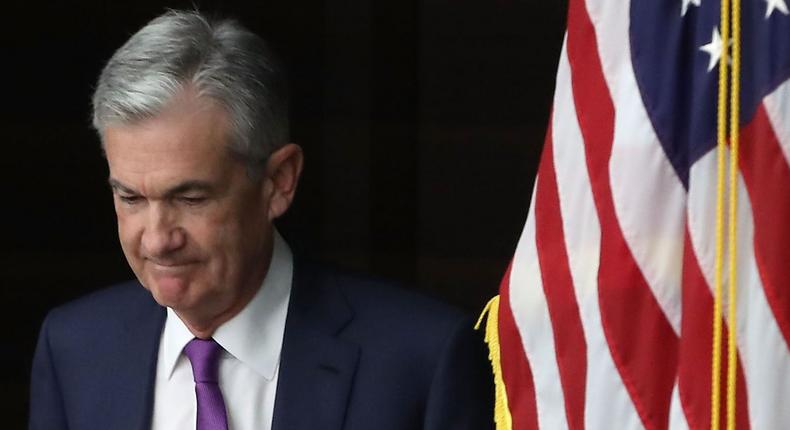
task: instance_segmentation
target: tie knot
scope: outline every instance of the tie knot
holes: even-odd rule
[[[222,347],[212,339],[203,340],[205,339],[194,338],[185,346],[184,351],[191,363],[195,382],[203,382],[218,383],[218,369],[219,359]]]

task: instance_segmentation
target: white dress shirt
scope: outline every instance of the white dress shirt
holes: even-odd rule
[[[261,287],[249,304],[238,314],[220,326],[213,335],[213,339],[224,348],[219,365],[219,384],[224,400],[227,413],[229,430],[270,430],[271,426],[279,371],[279,365],[292,280],[293,266],[291,250],[275,230],[272,259],[269,269]],[[194,337],[173,310],[168,307],[166,320],[159,346],[153,411],[152,430],[194,430],[196,426],[196,403],[195,386],[190,362],[182,352],[186,344]]]

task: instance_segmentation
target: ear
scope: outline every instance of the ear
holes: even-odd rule
[[[295,195],[303,165],[303,155],[301,147],[293,143],[289,143],[279,148],[270,155],[266,164],[266,171],[264,181],[269,182],[270,186],[265,186],[262,188],[270,190],[268,201],[268,219],[271,221],[285,213],[291,204]]]

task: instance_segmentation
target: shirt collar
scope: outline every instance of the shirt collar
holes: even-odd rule
[[[261,287],[250,302],[239,313],[219,327],[212,338],[231,355],[251,368],[267,380],[272,380],[279,364],[293,274],[293,261],[290,248],[275,229],[272,258],[265,278]],[[169,380],[183,349],[194,336],[171,308],[167,308],[167,316],[163,333],[164,350],[162,359]]]

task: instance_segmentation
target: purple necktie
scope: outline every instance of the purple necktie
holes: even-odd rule
[[[193,371],[197,401],[197,421],[196,430],[228,430],[226,411],[223,398],[218,383],[218,370],[219,360],[222,350],[221,346],[212,339],[206,340],[195,338],[186,345],[184,351],[191,363]]]

